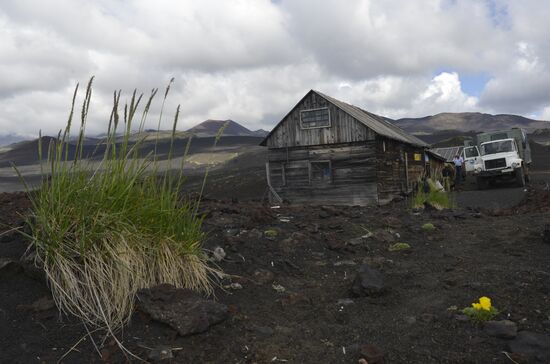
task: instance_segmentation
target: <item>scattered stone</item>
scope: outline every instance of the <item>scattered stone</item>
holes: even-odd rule
[[[344,299],[338,299],[337,304],[337,305],[341,306],[345,306],[350,305],[355,303],[352,299],[346,298],[342,298]]]
[[[461,314],[457,314],[459,315],[455,315],[455,319],[460,322],[467,322],[469,321],[469,317],[465,315]]]
[[[520,331],[514,339],[507,344],[509,351],[513,353],[522,355],[531,360],[537,360],[537,362],[546,363],[550,361],[550,336],[528,331]]]
[[[407,243],[396,243],[394,244],[389,246],[388,249],[391,252],[401,251],[410,249],[412,247]]]
[[[542,235],[543,242],[547,244],[550,244],[550,225],[547,225],[544,229]]]
[[[239,290],[243,289],[243,286],[239,283],[231,283],[230,286],[231,289],[235,290]]]
[[[211,300],[207,300],[203,298],[195,292],[187,289],[176,289],[173,285],[164,284],[148,289],[143,289],[138,292],[139,306],[142,311],[150,315],[152,319],[167,324],[177,330],[180,335],[183,336],[207,331],[210,326],[223,321],[228,317],[228,310],[227,306]]]
[[[224,249],[218,246],[214,249],[212,257],[216,262],[221,262],[226,256]]]
[[[239,235],[240,231],[239,229],[226,229],[224,232],[225,236],[231,237]]]
[[[259,230],[255,228],[248,232],[248,237],[252,239],[259,239],[263,237],[263,233]]]
[[[436,321],[437,317],[436,315],[428,313],[425,313],[420,315],[420,320],[426,323],[430,323],[431,322]]]
[[[293,329],[288,327],[282,326],[276,326],[275,329],[275,331],[285,335],[289,335],[293,333]]]
[[[160,361],[172,359],[174,358],[173,353],[171,348],[163,346],[159,346],[159,347],[151,349],[151,350],[148,355],[148,358],[153,361]]]
[[[353,238],[347,241],[347,245],[355,246],[362,245],[365,243],[365,238],[363,237],[359,237],[357,238]]]
[[[21,304],[16,307],[16,309],[22,311],[26,311],[41,312],[50,310],[54,308],[55,308],[55,302],[49,296],[45,296],[30,304]]]
[[[358,360],[358,364],[368,364],[368,362],[363,358],[362,358]]]
[[[387,226],[393,228],[399,228],[403,225],[402,224],[401,220],[393,216],[388,216],[384,218],[383,218],[382,222]]]
[[[282,251],[286,253],[293,253],[295,250],[296,246],[296,242],[291,238],[287,238],[285,239],[284,239],[279,242],[279,246]]]
[[[10,275],[18,272],[22,269],[20,263],[14,260],[7,258],[0,258],[0,274],[3,275]]]
[[[416,317],[412,316],[405,316],[404,319],[405,323],[409,324],[410,325],[415,324],[417,320],[416,321]]]
[[[375,232],[372,237],[375,241],[386,244],[389,243],[394,243],[396,239],[395,235],[391,232],[387,230],[383,229],[380,229]]]
[[[52,309],[56,307],[55,304],[54,300],[48,296],[44,296],[36,301],[32,304],[31,303],[31,308],[36,312],[46,311]]]
[[[328,218],[332,215],[331,214],[325,211],[321,211],[318,216],[320,217],[318,218],[324,219]]]
[[[357,263],[355,261],[351,260],[341,260],[343,261],[338,261],[333,264],[335,266],[355,266]]]
[[[307,235],[299,232],[295,232],[291,234],[291,238],[297,242],[304,242],[308,240],[309,240]]]
[[[269,337],[273,335],[274,331],[272,328],[265,326],[253,326],[252,329],[255,333],[262,337]]]
[[[299,304],[310,304],[311,302],[309,298],[302,294],[294,292],[290,292],[285,295],[285,297],[281,299],[281,303],[283,306],[287,306]]]
[[[326,237],[326,241],[327,247],[330,250],[337,251],[341,251],[347,249],[346,242],[340,239],[334,234],[328,234],[324,237]]]
[[[384,353],[376,346],[372,344],[366,344],[360,348],[360,354],[362,358],[366,360],[368,364],[376,364],[383,363],[384,361]]]
[[[381,256],[376,256],[374,257],[366,257],[364,260],[365,263],[372,267],[380,268],[386,264],[389,264],[394,263],[390,260],[387,260],[387,259]]]
[[[271,283],[274,279],[274,275],[271,271],[264,269],[259,269],[253,272],[253,279],[256,283],[261,285]]]
[[[274,284],[273,283],[272,288],[275,290],[279,293],[284,293],[286,291],[285,287],[279,284]]]
[[[383,275],[378,271],[370,267],[365,263],[360,269],[358,273],[353,282],[351,292],[356,296],[374,296],[382,294],[386,288],[384,282]]]
[[[494,337],[505,339],[514,339],[517,335],[517,325],[513,321],[507,320],[503,320],[499,321],[488,321],[484,323],[484,329],[487,334]]]

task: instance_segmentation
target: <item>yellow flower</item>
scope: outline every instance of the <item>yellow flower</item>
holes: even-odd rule
[[[482,309],[488,311],[491,309],[491,302],[490,298],[484,296],[479,299],[479,304]]]
[[[480,310],[481,308],[481,304],[479,303],[472,303],[472,307],[477,310]]]

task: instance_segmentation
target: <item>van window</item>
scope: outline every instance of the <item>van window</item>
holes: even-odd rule
[[[465,158],[469,158],[478,157],[479,155],[478,151],[476,147],[465,147],[464,150]]]

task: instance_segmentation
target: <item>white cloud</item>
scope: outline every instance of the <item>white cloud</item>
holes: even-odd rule
[[[550,74],[550,25],[545,14],[550,7],[537,0],[452,1],[448,0],[351,0],[347,1],[281,0],[191,1],[101,0],[92,2],[81,0],[52,0],[47,3],[37,0],[3,0],[0,6],[0,133],[35,133],[39,129],[52,134],[64,125],[74,85],[96,74],[90,131],[100,131],[106,124],[113,90],[122,89],[129,93],[135,88],[147,93],[154,87],[163,87],[173,75],[176,79],[166,110],[172,117],[177,103],[182,105],[181,128],[188,127],[207,118],[232,118],[252,128],[270,128],[310,89],[317,89],[385,116],[396,117],[420,116],[446,111],[468,111],[511,112],[548,117]],[[489,74],[490,80],[478,99],[465,93],[460,76],[465,73]],[[150,119],[151,127],[156,123],[157,106]]]

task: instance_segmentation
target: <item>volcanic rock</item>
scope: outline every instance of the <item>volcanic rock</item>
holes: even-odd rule
[[[549,244],[550,244],[550,225],[547,225],[543,231],[542,235],[543,241],[544,243]]]
[[[216,324],[225,320],[228,316],[228,308],[224,305],[211,300],[204,299],[197,293],[187,289],[178,289],[170,285],[164,284],[148,289],[143,289],[138,292],[139,306],[142,311],[149,314],[153,320],[165,323],[177,330],[181,336],[204,332],[212,325]]]
[[[356,296],[374,296],[382,294],[385,290],[385,286],[383,276],[380,272],[372,268],[368,265],[364,264],[360,269],[358,273],[353,282],[351,292]]]
[[[537,360],[534,362],[546,363],[550,362],[550,336],[528,331],[521,331],[517,334],[516,338],[508,343],[508,348],[510,352],[522,355],[532,360]]]
[[[384,362],[384,353],[376,346],[372,344],[367,344],[363,346],[362,346],[360,350],[360,354],[362,358],[366,360],[369,364],[379,364]]]
[[[517,333],[517,325],[513,321],[507,320],[503,320],[499,321],[489,321],[485,322],[484,327],[485,332],[489,335],[499,338],[508,339],[512,339],[516,337]]]

